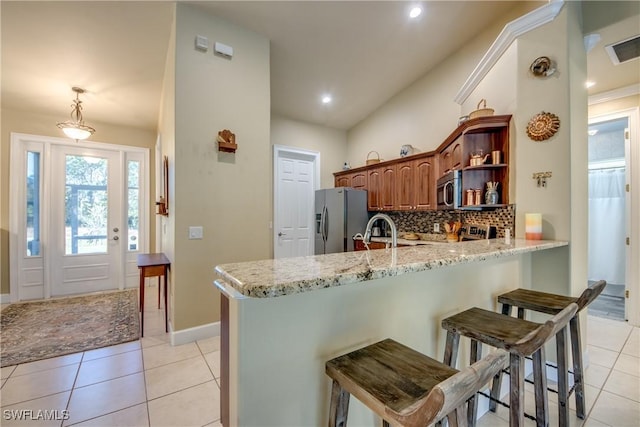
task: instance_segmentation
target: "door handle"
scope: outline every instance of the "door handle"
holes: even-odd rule
[[[278,235],[280,237],[281,237],[286,235],[286,233],[279,232]]]
[[[114,230],[112,231],[117,233],[119,230],[119,228],[118,227],[114,227],[113,229]]]
[[[114,236],[113,239],[115,241],[119,240],[119,237],[118,236]]]
[[[325,205],[324,210],[324,231],[323,229],[324,235],[324,240],[326,241],[328,238],[328,210]]]

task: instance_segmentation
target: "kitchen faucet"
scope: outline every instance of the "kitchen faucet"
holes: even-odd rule
[[[371,239],[371,231],[373,224],[376,220],[381,219],[387,222],[391,228],[392,240],[392,247],[397,247],[397,230],[395,225],[392,219],[388,215],[379,213],[371,217],[368,222],[366,228],[363,240],[366,244],[370,243]]]

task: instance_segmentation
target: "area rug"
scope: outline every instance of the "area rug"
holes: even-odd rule
[[[137,289],[128,290],[41,301],[12,304],[0,312],[0,366],[4,367],[114,345],[139,339],[139,318]]]

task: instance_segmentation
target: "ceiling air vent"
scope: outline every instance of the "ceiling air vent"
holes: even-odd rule
[[[604,46],[614,65],[616,65],[638,58],[640,55],[640,34],[627,39],[610,45]]]

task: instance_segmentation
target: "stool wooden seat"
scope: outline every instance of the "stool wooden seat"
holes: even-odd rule
[[[409,427],[418,426],[423,427],[448,416],[450,426],[466,426],[466,415],[463,410],[466,400],[480,389],[505,365],[509,354],[503,351],[494,352],[470,367],[459,371],[390,339],[378,342],[326,362],[326,374],[333,379],[331,397],[329,427],[346,427],[350,394],[354,396],[383,419],[383,426],[396,425]]]
[[[510,316],[512,307],[518,307],[518,317],[524,319],[525,310],[529,310],[554,315],[558,313],[570,304],[575,303],[578,307],[578,313],[586,307],[601,294],[606,285],[606,281],[601,280],[586,289],[578,298],[548,293],[527,289],[518,289],[498,296],[498,302],[502,304],[502,313]],[[572,354],[574,387],[569,390],[567,371],[558,369],[558,401],[559,407],[566,407],[570,394],[575,390],[576,414],[580,419],[585,419],[584,374],[582,355],[582,346],[579,319],[579,315],[575,314],[570,320],[569,325]],[[569,411],[561,411],[560,426],[569,425]],[[566,347],[564,335],[560,334],[556,338],[556,347]],[[495,405],[492,401],[490,405],[491,410],[495,412]]]
[[[470,337],[472,342],[470,362],[474,363],[480,358],[482,343],[508,351],[510,355],[510,427],[524,425],[524,357],[533,356],[534,381],[536,400],[536,421],[538,426],[548,426],[548,408],[544,344],[553,336],[564,331],[567,324],[577,311],[577,305],[573,303],[545,323],[540,324],[478,308],[472,308],[443,320],[442,327],[447,330],[447,339],[444,363],[455,368],[460,336]],[[477,403],[473,397],[469,401],[468,420],[469,425],[475,425],[477,407]]]

